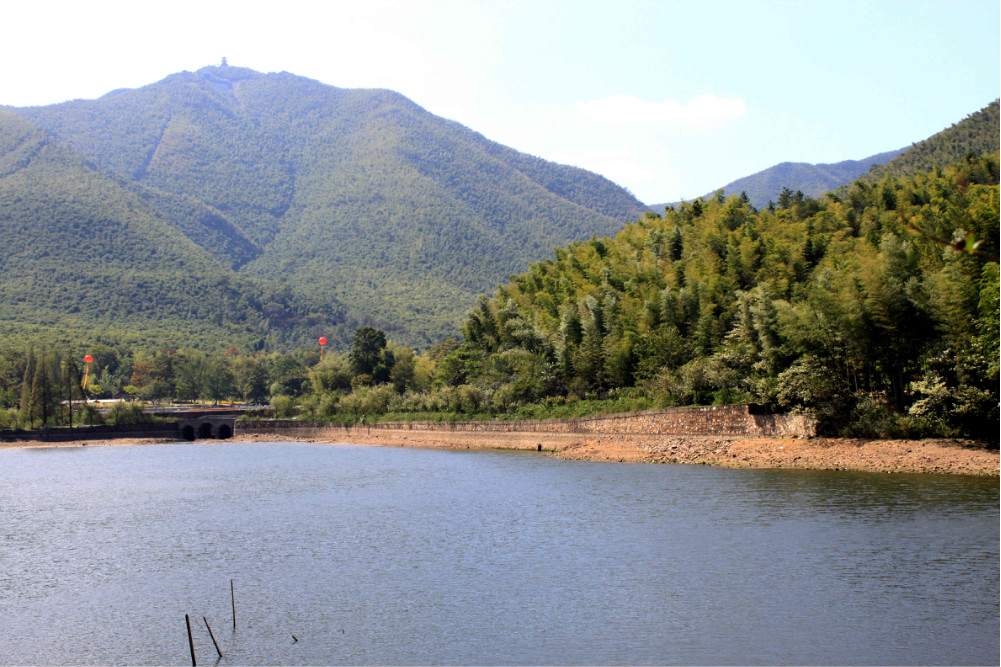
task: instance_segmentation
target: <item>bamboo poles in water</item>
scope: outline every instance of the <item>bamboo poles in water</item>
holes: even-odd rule
[[[197,664],[191,629],[189,614],[185,614],[185,618],[187,629],[188,640],[190,652],[192,663],[192,667],[196,667]]]
[[[185,619],[187,631],[188,641],[192,664],[192,667],[197,667],[197,662],[193,639],[189,614],[185,614]],[[203,621],[220,660],[224,656],[215,637],[207,618],[203,616]],[[235,594],[234,583],[232,579],[230,580],[233,629],[236,630]]]
[[[197,661],[189,614],[185,614],[185,620],[190,654],[192,663],[192,667],[197,667]],[[204,624],[215,649],[220,660],[225,656],[220,647],[206,616],[202,616]],[[234,580],[230,580],[231,603],[233,630],[236,631],[235,587]],[[295,634],[291,634],[292,642],[297,644],[299,640]]]
[[[203,616],[203,620],[208,631],[210,637],[217,652],[219,658],[224,657],[220,649],[209,624],[205,616]]]

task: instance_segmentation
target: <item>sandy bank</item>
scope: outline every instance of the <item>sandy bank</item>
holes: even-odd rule
[[[445,449],[512,449],[544,452],[562,459],[617,462],[676,463],[712,465],[740,468],[788,468],[979,475],[999,476],[999,452],[977,444],[945,440],[857,440],[822,438],[747,438],[739,436],[665,436],[570,434],[523,432],[494,432],[490,433],[371,429],[358,428],[347,430],[333,429],[304,429],[278,435],[266,433],[236,433],[236,441],[293,441]],[[116,439],[86,442],[86,446],[167,444],[174,441],[158,439]],[[79,447],[85,443],[0,442],[0,448]]]
[[[297,439],[306,441],[428,448],[541,450],[563,459],[599,461],[701,464],[749,468],[785,468],[990,475],[999,475],[999,451],[976,444],[944,440],[859,440],[816,438],[749,438],[738,436],[700,436],[560,434],[528,432],[495,432],[489,433],[372,429],[337,429],[298,434]],[[262,434],[258,436],[238,435],[241,439],[274,440],[274,435]]]
[[[135,446],[165,444],[189,444],[179,442],[174,439],[146,438],[114,438],[116,439],[69,441],[59,441],[47,442],[30,440],[0,441],[0,449],[20,448],[31,449],[58,448],[92,446]]]

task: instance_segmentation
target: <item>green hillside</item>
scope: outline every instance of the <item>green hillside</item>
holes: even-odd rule
[[[1001,126],[999,110],[999,100],[995,101],[931,137],[914,144],[900,155],[886,163],[874,167],[858,179],[867,183],[876,183],[887,175],[896,178],[926,171],[962,160],[969,154],[977,156],[998,152],[1001,141]],[[849,190],[847,185],[840,192]]]
[[[836,163],[819,164],[784,162],[727,184],[720,189],[726,197],[733,195],[746,195],[751,205],[759,209],[777,201],[784,190],[793,194],[800,191],[806,197],[818,197],[830,191],[838,190],[845,194],[856,179],[871,183],[879,180],[886,174],[897,177],[928,170],[953,163],[964,158],[967,153],[978,155],[989,154],[999,148],[999,124],[998,101],[991,104],[930,138],[900,149],[881,153],[858,160],[848,160]],[[660,211],[666,206],[678,206],[680,202],[671,204],[650,206],[652,210]],[[705,199],[715,196],[714,192],[704,195]]]
[[[250,348],[306,342],[308,316],[333,338],[349,336],[343,310],[328,303],[311,302],[287,289],[267,289],[223,266],[164,217],[149,202],[112,177],[98,171],[75,152],[25,120],[0,109],[0,243],[5,250],[0,259],[0,332],[9,341],[143,343],[171,348],[187,341],[213,351],[234,344]]]
[[[465,343],[442,361],[441,381],[479,391],[480,402],[499,406],[639,392],[663,405],[752,401],[783,410],[808,410],[819,415],[822,431],[856,435],[962,434],[996,439],[998,430],[998,327],[999,169],[997,153],[989,157],[971,157],[943,170],[854,186],[844,197],[824,201],[792,196],[773,211],[756,211],[739,197],[699,200],[631,224],[613,237],[574,243],[514,278],[470,312],[463,329]]]
[[[344,90],[289,74],[262,74],[246,69],[223,66],[176,74],[148,87],[112,92],[101,99],[10,110],[50,132],[108,172],[118,175],[160,216],[226,266],[255,279],[279,281],[323,301],[344,304],[356,319],[375,322],[398,340],[425,346],[457,331],[462,316],[480,294],[570,240],[614,232],[644,208],[623,189],[594,174],[530,157],[489,141],[461,125],[433,116],[399,94],[382,90]]]
[[[727,184],[722,189],[725,196],[746,194],[752,206],[762,208],[777,201],[781,192],[785,189],[795,192],[800,191],[806,196],[815,198],[846,183],[850,183],[876,165],[887,163],[906,149],[899,149],[878,154],[859,160],[848,160],[836,163],[818,164],[785,162]],[[710,192],[705,198],[712,196]]]

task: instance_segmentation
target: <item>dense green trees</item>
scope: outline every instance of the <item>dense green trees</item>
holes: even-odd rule
[[[466,342],[442,361],[443,380],[458,387],[469,383],[503,403],[567,397],[603,396],[630,388],[664,405],[749,400],[784,409],[815,411],[827,432],[877,434],[929,433],[997,437],[997,341],[998,157],[968,158],[956,166],[907,179],[886,178],[874,185],[861,183],[844,196],[818,201],[787,191],[774,210],[756,211],[740,197],[702,199],[628,226],[613,239],[595,238],[556,252],[555,260],[536,264],[471,311],[463,330]]]
[[[268,392],[278,415],[349,421],[385,416],[435,419],[462,416],[570,416],[600,410],[751,401],[784,411],[804,411],[816,415],[823,433],[862,436],[954,436],[996,438],[998,418],[998,157],[971,157],[954,166],[900,180],[887,179],[818,201],[789,191],[773,210],[756,211],[744,198],[716,196],[640,219],[612,238],[593,238],[556,251],[553,259],[534,264],[468,312],[461,341],[449,339],[421,354],[395,344],[374,326],[356,329],[349,352],[329,351],[320,362],[316,349],[284,355],[242,354],[234,349],[213,357],[196,352],[164,350],[148,356],[95,347],[95,394],[103,381],[144,399],[258,399]],[[29,354],[23,360],[7,355],[5,393],[9,405],[26,390],[17,381],[36,372]]]
[[[894,179],[928,171],[963,159],[968,155],[976,156],[992,153],[998,149],[998,136],[1001,129],[1001,107],[996,99],[989,105],[927,139],[916,143],[905,152],[886,163],[874,167],[858,180],[868,183],[875,183],[888,176]],[[839,189],[840,194],[847,190],[847,186]]]
[[[254,349],[281,349],[304,343],[312,336],[311,327],[320,327],[337,343],[346,344],[355,325],[331,296],[311,294],[238,275],[177,229],[143,195],[123,186],[114,176],[100,172],[82,157],[18,117],[0,109],[0,243],[4,248],[0,286],[0,337],[27,347],[45,342],[57,346],[88,345],[98,342],[112,346],[185,345],[207,349],[231,343]]]
[[[571,169],[544,170],[543,164],[423,117],[398,96],[335,93],[293,79],[235,72],[248,93],[238,114],[224,85],[205,72],[170,80],[196,108],[210,98],[217,104],[208,116],[188,117],[192,109],[139,118],[129,146],[90,145],[106,173],[33,125],[0,109],[0,237],[5,247],[0,295],[0,426],[64,424],[80,367],[73,345],[93,355],[86,395],[147,400],[269,400],[283,416],[352,420],[380,415],[569,415],[591,410],[744,401],[815,413],[824,432],[860,435],[951,435],[997,437],[998,423],[998,158],[967,149],[951,167],[937,161],[962,147],[969,127],[996,149],[997,104],[946,131],[928,149],[933,166],[872,175],[819,200],[788,188],[761,211],[744,196],[713,195],[645,216],[612,236],[574,242],[510,279],[490,297],[473,298],[484,277],[526,266],[523,260],[603,219],[629,201],[600,205],[604,185]],[[89,137],[76,124],[100,118],[72,105],[35,113],[66,136]],[[422,354],[400,341],[441,341],[458,303],[475,304],[462,323],[462,340],[446,339]],[[386,113],[342,115],[335,121],[301,113],[303,101],[358,111],[369,102]],[[306,165],[294,174],[255,159],[271,148]],[[282,133],[275,103],[307,133]],[[305,344],[329,336],[333,349],[322,358]],[[309,143],[317,132],[330,133],[339,149]],[[269,94],[277,84],[296,90],[295,100]],[[252,142],[244,170],[232,152]],[[505,162],[501,182],[482,160]],[[197,125],[220,142],[208,142],[189,133]],[[542,189],[542,197],[525,200],[511,193]],[[352,316],[371,306],[372,317]]]
[[[352,340],[352,346],[349,357],[351,371],[355,377],[361,379],[361,384],[373,383],[378,384],[383,384],[389,381],[391,371],[395,362],[394,354],[386,348],[387,343],[385,333],[371,327],[363,327],[356,330]]]
[[[110,337],[100,342],[133,347],[182,345],[214,350],[213,337],[243,348],[290,350],[322,334],[343,349],[357,325],[376,325],[402,343],[429,345],[457,332],[468,303],[513,273],[572,239],[614,231],[645,208],[625,190],[597,174],[518,153],[453,122],[438,118],[390,90],[343,90],[289,74],[264,74],[241,68],[208,67],[98,99],[19,109],[0,109],[0,240],[11,257],[0,292],[0,334],[16,335],[23,344],[33,344],[43,326],[48,334],[72,329],[71,337],[52,342],[95,341],[87,327],[98,327]],[[54,270],[35,266],[26,255],[29,245],[47,256]]]

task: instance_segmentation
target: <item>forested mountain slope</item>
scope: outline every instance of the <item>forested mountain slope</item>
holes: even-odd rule
[[[305,343],[312,324],[347,338],[344,310],[329,302],[312,302],[286,288],[268,288],[232,272],[181,232],[148,201],[125,184],[94,167],[73,150],[21,118],[0,109],[0,248],[0,331],[7,342],[46,340],[67,344],[95,342],[149,344],[172,348],[182,341],[211,349],[233,343],[252,349]]]
[[[984,108],[928,138],[914,144],[894,159],[875,167],[859,178],[866,183],[874,183],[889,175],[894,178],[930,170],[962,160],[969,154],[979,156],[997,151],[1001,133],[1001,115],[999,111],[999,101],[995,100]],[[847,192],[849,186],[845,186],[840,191]]]
[[[224,65],[176,74],[144,88],[116,91],[101,98],[42,107],[10,109],[76,149],[100,167],[134,183],[149,206],[229,268],[254,277],[279,280],[299,290],[347,306],[355,318],[375,322],[400,340],[426,345],[452,333],[477,295],[571,240],[612,233],[645,209],[627,191],[590,172],[533,158],[497,144],[456,123],[436,117],[391,91],[340,89],[286,73],[266,74]]]
[[[442,378],[453,385],[475,387],[485,401],[503,404],[600,395],[629,389],[657,397],[663,405],[752,401],[782,409],[815,411],[824,431],[859,435],[958,434],[996,439],[998,430],[998,238],[999,220],[998,153],[933,171],[856,185],[842,197],[815,199],[791,196],[777,209],[756,211],[741,197],[700,199],[629,225],[613,237],[575,243],[512,279],[470,313],[463,328],[465,343],[441,362]]]
[[[745,193],[753,207],[764,208],[771,202],[776,202],[784,188],[793,192],[800,191],[806,196],[815,198],[846,183],[850,183],[876,165],[886,163],[906,150],[900,149],[877,154],[860,160],[848,160],[836,163],[820,164],[785,162],[727,184],[722,189],[725,196]]]
[[[721,188],[725,196],[745,194],[753,207],[764,208],[770,203],[777,203],[780,195],[784,190],[792,194],[800,192],[807,197],[819,197],[829,191],[838,190],[845,193],[856,179],[872,182],[879,181],[887,172],[896,177],[932,169],[936,166],[948,165],[964,158],[967,153],[981,155],[997,150],[1001,131],[999,124],[998,100],[929,138],[904,148],[881,153],[859,160],[848,160],[836,163],[820,164],[785,162],[729,183]],[[706,194],[703,198],[711,198],[716,192]],[[650,207],[659,211],[663,206]],[[677,206],[678,202],[666,206]]]

